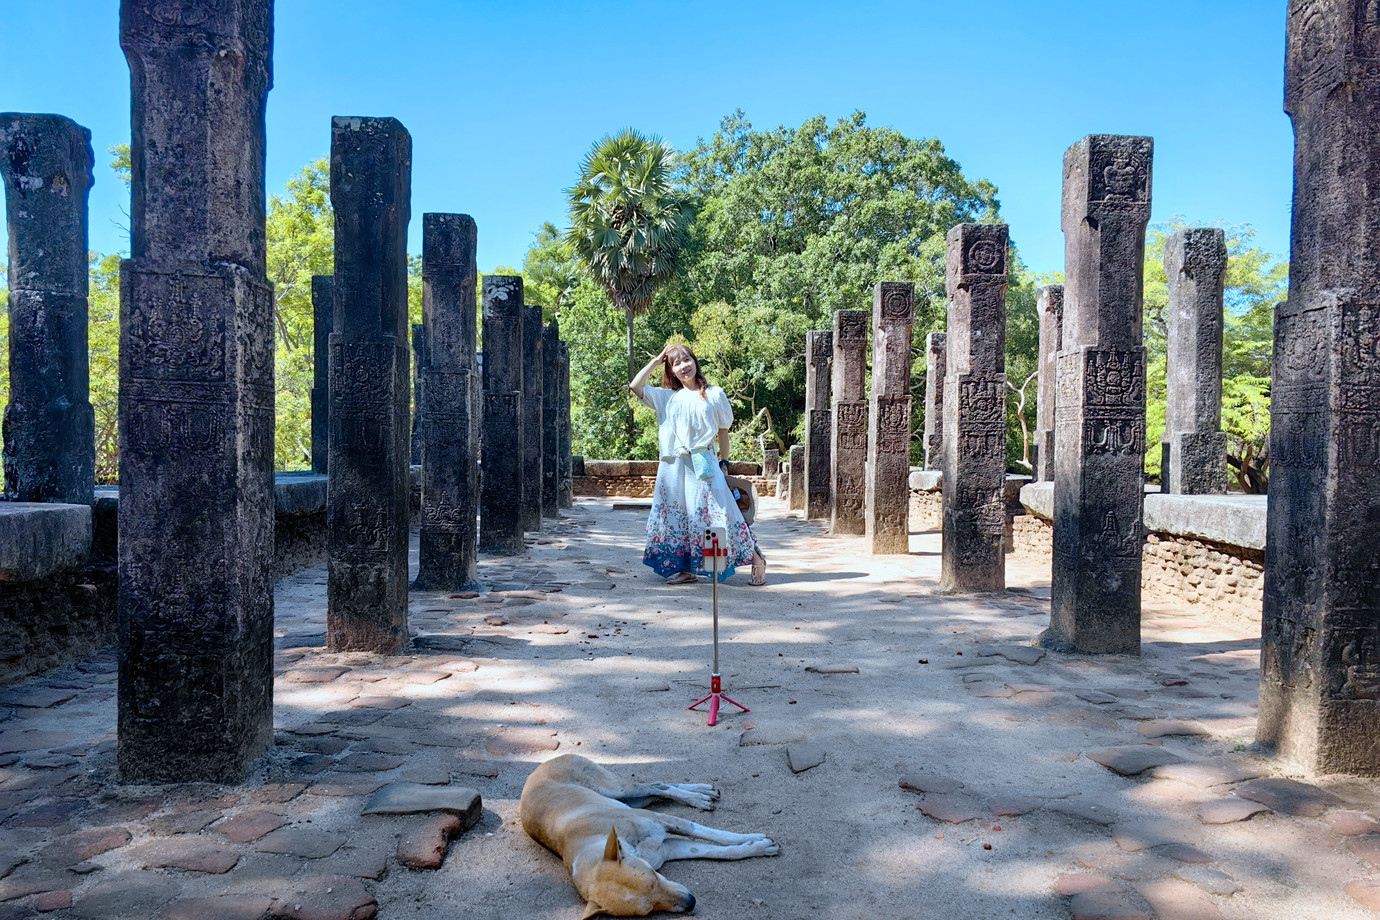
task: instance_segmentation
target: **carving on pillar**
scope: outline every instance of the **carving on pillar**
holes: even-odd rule
[[[1145,228],[1150,214],[1153,141],[1145,137],[1090,135],[1069,148],[1064,157],[1063,227],[1066,241],[1064,304],[1062,312],[1054,412],[1054,556],[1050,626],[1040,639],[1047,647],[1090,653],[1138,653],[1140,645],[1140,546],[1145,414],[1145,352],[1141,340],[1142,270]]]
[[[419,432],[423,461],[418,575],[411,587],[420,590],[466,591],[476,584],[476,535],[478,504],[479,421],[474,410],[477,392],[475,303],[477,280],[477,227],[470,215],[430,213],[423,215],[423,294],[424,360],[419,373],[418,415],[426,422]]]
[[[1037,407],[1033,454],[1035,481],[1052,481],[1054,474],[1054,434],[1057,393],[1057,355],[1061,348],[1064,296],[1064,287],[1060,284],[1042,286],[1037,292],[1037,306],[1039,321],[1039,342]]]
[[[831,330],[815,330],[807,333],[806,424],[805,452],[806,475],[806,519],[827,519],[831,517],[830,499],[832,476],[832,386],[833,334]]]
[[[1002,591],[1005,586],[1005,519],[1006,409],[1005,345],[1008,231],[1004,224],[957,224],[947,237],[946,282],[948,298],[942,451],[943,538],[940,587],[947,591]]]
[[[524,553],[522,503],[527,479],[523,462],[524,422],[524,347],[523,285],[521,276],[488,276],[483,277],[483,416],[481,466],[480,551],[514,556]]]
[[[875,554],[903,554],[909,552],[908,522],[911,407],[909,388],[914,290],[913,284],[898,282],[880,282],[874,287],[872,385],[869,401],[868,465],[864,529],[871,552]]]
[[[1167,411],[1161,446],[1162,459],[1161,476],[1162,490],[1175,494],[1215,494],[1227,491],[1227,437],[1220,431],[1222,391],[1223,296],[1227,257],[1224,231],[1214,228],[1194,228],[1173,233],[1166,242],[1164,264],[1168,282]]]
[[[868,316],[863,310],[841,310],[834,313],[833,336],[830,436],[831,440],[830,531],[837,534],[863,534],[865,530],[865,510],[868,413],[865,386]]]
[[[942,467],[944,426],[944,381],[947,374],[947,338],[945,333],[929,333],[926,339],[926,368],[924,439],[924,460],[926,469],[938,469]]]
[[[273,292],[265,276],[264,109],[271,82],[271,0],[168,4],[145,0],[123,0],[120,10],[121,41],[131,72],[131,256],[121,267],[119,582],[120,654],[118,766],[125,783],[240,782],[272,743],[274,490]],[[74,173],[64,186],[86,192]],[[78,256],[85,279],[85,240]]]
[[[393,118],[336,117],[332,119],[331,197],[335,215],[334,312],[330,342],[330,434],[328,469],[328,647],[334,650],[361,650],[395,655],[407,645],[408,542],[410,522],[411,386],[414,364],[407,310],[406,243],[410,206],[411,137],[403,126]],[[375,522],[381,530],[368,534],[352,526],[355,520]]]
[[[89,400],[88,317],[88,203],[93,159],[89,131],[62,115],[0,114],[0,172],[4,179],[9,240],[9,402],[4,411],[5,497],[11,501],[91,504],[94,500],[95,429],[93,409]]]
[[[1288,299],[1276,307],[1271,402],[1270,456],[1258,741],[1308,772],[1380,775],[1380,729],[1376,722],[1376,650],[1380,645],[1380,561],[1375,550],[1375,521],[1380,520],[1380,316],[1380,152],[1373,129],[1380,117],[1380,11],[1372,0],[1294,0],[1288,6],[1284,107],[1292,119],[1296,148]]]

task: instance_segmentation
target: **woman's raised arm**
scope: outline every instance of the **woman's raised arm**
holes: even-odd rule
[[[643,390],[654,368],[666,360],[668,347],[666,347],[636,374],[630,382],[629,388],[638,399],[643,399]]]

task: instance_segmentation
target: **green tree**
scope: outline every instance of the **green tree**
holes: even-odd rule
[[[627,374],[629,379],[638,371],[634,339],[634,318],[651,308],[657,290],[677,274],[695,209],[690,198],[677,188],[672,150],[659,139],[628,129],[614,135],[607,135],[595,143],[582,162],[580,179],[568,191],[570,226],[566,240],[614,306],[626,316]],[[631,407],[624,416],[629,441],[635,437],[636,424]]]
[[[684,182],[702,203],[691,241],[684,285],[686,299],[701,311],[694,322],[697,349],[721,359],[737,411],[753,419],[744,439],[770,438],[781,448],[802,438],[805,332],[830,327],[835,309],[871,309],[873,285],[882,280],[911,281],[917,286],[912,382],[917,432],[923,428],[924,334],[942,330],[945,322],[945,233],[958,222],[997,219],[996,188],[986,181],[969,182],[937,139],[911,139],[892,129],[869,127],[861,111],[831,124],[820,115],[797,127],[757,132],[740,111],[724,118],[712,139],[701,142],[683,158]],[[912,448],[915,458],[921,451],[918,434]]]
[[[270,196],[267,214],[267,275],[274,288],[276,430],[275,466],[276,470],[309,469],[311,460],[310,394],[314,375],[314,311],[311,292],[313,275],[333,275],[334,216],[330,200],[330,169],[328,159],[320,157],[307,165],[299,174],[288,181],[283,194]]]
[[[1224,290],[1223,398],[1222,428],[1228,434],[1228,464],[1241,490],[1262,493],[1268,485],[1268,443],[1274,306],[1287,296],[1288,262],[1251,245],[1256,231],[1246,225],[1225,227],[1228,261]],[[1152,227],[1147,235],[1144,277],[1144,338],[1147,349],[1147,446],[1145,467],[1148,475],[1157,479],[1161,470],[1161,440],[1166,422],[1167,281],[1163,263],[1165,243],[1171,234],[1189,226],[1177,216],[1165,224]]]

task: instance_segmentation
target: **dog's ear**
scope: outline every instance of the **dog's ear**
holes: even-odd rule
[[[584,912],[581,917],[581,920],[585,920],[603,913],[603,908],[593,901],[589,901],[586,905]]]
[[[621,859],[620,844],[615,827],[611,827],[610,835],[607,840],[604,856],[604,861],[612,861],[616,863],[621,863]]]

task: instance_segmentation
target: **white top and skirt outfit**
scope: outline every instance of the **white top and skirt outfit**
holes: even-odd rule
[[[738,565],[750,565],[758,549],[756,539],[737,506],[720,468],[715,464],[713,479],[701,480],[695,473],[691,452],[705,448],[714,449],[719,429],[731,428],[734,416],[723,389],[710,385],[704,395],[685,388],[674,390],[648,385],[643,388],[642,401],[657,412],[660,461],[648,524],[644,563],[665,578],[686,571],[708,576],[702,557],[705,530],[711,527],[726,529],[729,544],[726,570],[720,573],[720,582],[732,575]]]

